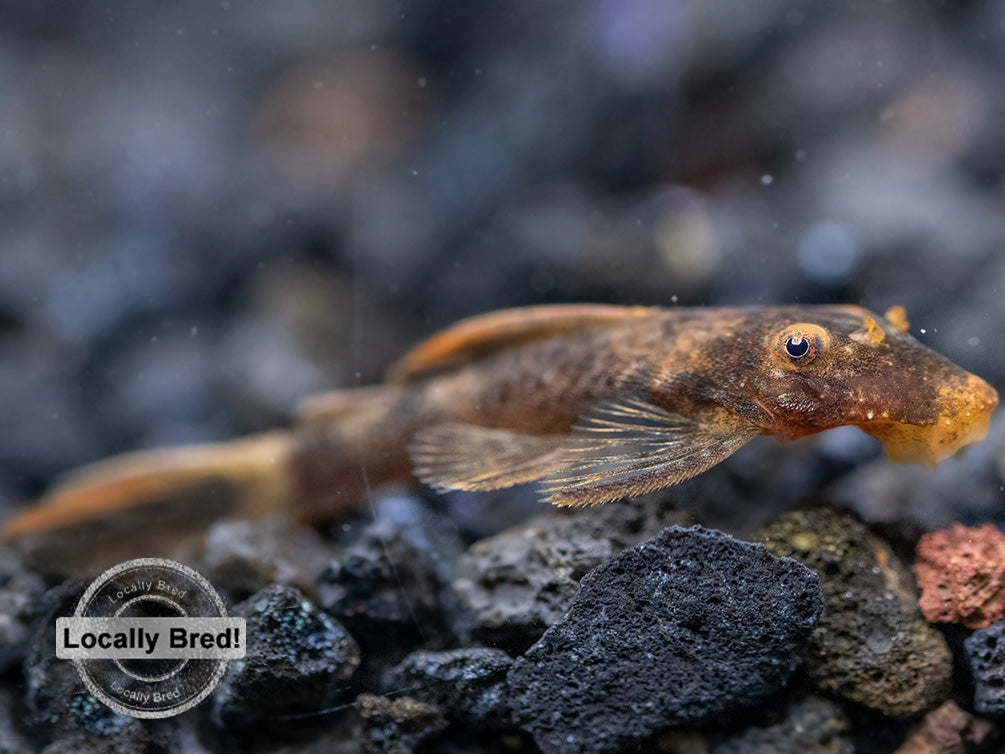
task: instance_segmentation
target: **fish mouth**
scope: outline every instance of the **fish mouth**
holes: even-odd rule
[[[960,383],[942,387],[939,392],[937,419],[929,424],[913,424],[890,421],[869,422],[855,425],[882,442],[889,460],[905,463],[922,463],[933,466],[971,444],[979,442],[985,438],[992,413],[998,402],[997,392],[983,380],[969,373]]]

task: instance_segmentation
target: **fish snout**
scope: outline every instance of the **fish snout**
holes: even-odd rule
[[[932,466],[967,446],[982,441],[986,435],[992,413],[998,403],[998,395],[995,389],[976,375],[965,373],[959,378],[948,382],[939,388],[933,414],[933,421],[922,424],[896,422],[868,423],[859,426],[867,433],[883,442],[887,457],[892,461],[910,463],[920,462]]]

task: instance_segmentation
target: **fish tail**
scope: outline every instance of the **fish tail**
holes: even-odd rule
[[[96,571],[125,559],[188,555],[200,546],[205,529],[221,518],[246,519],[281,513],[308,524],[357,509],[366,499],[369,490],[385,482],[410,480],[410,467],[405,449],[407,416],[400,399],[405,391],[366,388],[326,394],[312,399],[304,407],[295,430],[270,432],[222,443],[132,452],[75,470],[34,505],[16,514],[0,529],[0,543],[15,543],[29,564],[52,573]]]
[[[226,516],[250,517],[280,512],[289,506],[293,489],[289,475],[288,461],[294,438],[290,432],[270,432],[230,442],[126,453],[76,470],[36,504],[14,515],[0,531],[0,541],[9,542],[56,534],[63,542],[71,542],[75,535],[86,537],[117,532],[127,536],[154,529],[164,535],[169,531],[203,529],[214,520]]]

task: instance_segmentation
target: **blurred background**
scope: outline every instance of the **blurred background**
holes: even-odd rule
[[[1005,378],[1005,128],[1005,1],[951,2],[731,0],[589,0],[579,3],[350,0],[111,2],[38,0],[0,6],[0,503],[11,507],[38,493],[57,471],[126,449],[224,438],[284,424],[300,398],[315,391],[378,381],[387,365],[416,339],[460,317],[507,306],[568,301],[697,305],[851,302],[878,309],[904,304],[916,336],[1002,389]]]

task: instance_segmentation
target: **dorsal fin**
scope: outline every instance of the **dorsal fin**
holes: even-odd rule
[[[394,383],[407,383],[473,360],[522,344],[552,337],[592,326],[611,324],[625,319],[644,316],[651,312],[652,308],[605,305],[571,305],[546,305],[504,310],[466,319],[420,343],[402,357],[388,372],[388,381]]]

